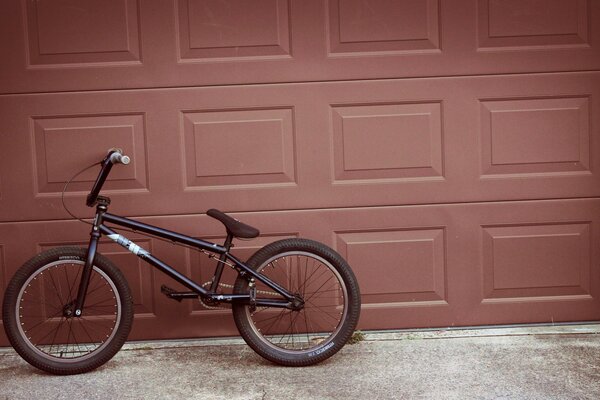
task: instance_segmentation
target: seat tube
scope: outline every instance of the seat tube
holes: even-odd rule
[[[228,232],[224,245],[223,245],[226,250],[226,252],[221,255],[217,263],[217,264],[210,289],[210,291],[214,293],[217,289],[221,278],[224,266],[227,259],[227,254],[231,247],[233,239],[233,235]]]
[[[102,222],[102,217],[107,208],[104,204],[97,205],[96,217],[94,218],[92,230],[90,234],[90,239],[86,256],[86,260],[82,274],[75,305],[74,312],[75,316],[79,318],[82,314],[86,295],[88,289],[96,253],[99,240],[101,235],[99,227]]]

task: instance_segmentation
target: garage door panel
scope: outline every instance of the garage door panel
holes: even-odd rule
[[[142,81],[135,73],[143,70],[140,11],[140,2],[133,0],[114,1],[109,4],[101,1],[67,1],[59,3],[35,2],[12,0],[3,3],[0,17],[5,33],[0,48],[5,60],[0,80],[4,93],[25,92],[35,89],[42,91],[67,86],[73,89],[84,86],[99,88],[113,87],[114,83],[129,81],[129,85],[140,85]]]
[[[590,112],[591,97],[557,97],[553,98],[482,101],[482,166],[484,175],[509,174],[525,174],[541,173],[552,174],[567,172],[590,174],[590,131],[592,116]]]
[[[443,177],[443,164],[441,103],[411,103],[407,104],[396,104],[345,106],[332,106],[333,163],[335,167],[335,182],[353,180],[361,180],[396,179],[422,177]]]
[[[179,55],[181,62],[242,57],[259,57],[290,56],[290,0],[262,0],[250,3],[239,1],[235,1],[227,3],[210,1],[199,1],[181,0],[176,2],[177,11]]]
[[[429,218],[438,222],[447,221],[447,249],[443,260],[446,272],[446,302],[421,301],[414,296],[395,303],[387,296],[373,296],[371,292],[391,287],[400,289],[410,284],[414,276],[409,270],[425,263],[430,258],[423,256],[411,262],[411,255],[418,248],[409,246],[398,246],[395,253],[389,250],[381,253],[389,258],[379,264],[376,253],[362,259],[346,251],[347,246],[342,242],[336,246],[351,262],[364,292],[362,328],[381,327],[380,318],[419,327],[444,326],[447,317],[458,325],[501,324],[508,320],[520,322],[545,322],[593,320],[599,318],[600,292],[600,271],[597,267],[598,253],[598,201],[543,201],[522,203],[485,203],[453,206],[373,208],[366,210],[340,211],[340,215],[360,226],[393,225],[405,228],[418,224],[426,227]],[[335,217],[333,225],[344,224]],[[404,271],[399,276],[393,275],[396,270]],[[361,232],[355,237],[363,239]]]
[[[583,0],[523,1],[500,2],[488,0],[474,0],[458,2],[439,0],[374,2],[325,0],[317,1],[265,0],[248,6],[243,2],[125,0],[108,3],[98,1],[64,2],[50,6],[40,3],[12,0],[3,3],[0,17],[5,34],[0,49],[5,61],[0,79],[2,93],[13,93],[76,90],[190,86],[230,84],[368,79],[591,70],[600,67],[600,31],[598,27],[600,4]]]
[[[439,50],[440,37],[439,0],[429,0],[421,2],[403,2],[383,1],[369,4],[354,0],[346,1],[328,0],[328,15],[329,51],[330,57],[339,54],[348,54],[363,55],[377,53],[399,53],[413,51]]]
[[[446,269],[444,228],[437,229],[351,232],[345,233],[337,232],[337,249],[350,265],[361,266],[355,270],[357,278],[361,283],[361,295],[365,304],[377,303],[446,302]]]
[[[22,2],[26,16],[25,23],[27,32],[26,36],[28,43],[28,67],[76,65],[86,63],[140,62],[139,0],[125,0],[108,2],[88,0],[84,3],[74,0],[63,2],[59,5],[42,2]]]
[[[286,109],[263,109],[228,111],[184,112],[183,117],[186,178],[186,189],[218,187],[225,187],[229,185],[259,185],[296,184],[296,156],[293,108]],[[259,148],[255,143],[262,143]]]
[[[44,97],[29,101],[25,98],[5,98],[2,104],[2,114],[6,121],[5,130],[10,133],[0,136],[0,142],[4,154],[19,154],[18,159],[5,157],[0,161],[2,180],[12,189],[1,199],[9,207],[3,207],[1,213],[5,213],[4,221],[30,214],[30,219],[51,218],[65,218],[60,196],[67,181],[83,168],[101,160],[109,148],[120,147],[132,156],[132,162],[128,167],[116,166],[106,183],[106,193],[112,195],[124,194],[131,196],[148,193],[150,185],[147,155],[147,128],[144,112],[125,112],[123,102],[103,97],[70,95],[49,99]],[[99,169],[92,168],[74,179],[70,185],[66,198],[69,206],[77,215],[86,216],[90,214],[90,210],[84,206],[86,196],[94,182]]]
[[[144,114],[121,114],[116,115],[45,116],[32,118],[36,173],[34,178],[37,188],[35,195],[46,193],[60,193],[71,177],[84,166],[96,160],[98,156],[98,149],[106,150],[118,146],[127,154],[131,155],[132,163],[126,168],[116,168],[107,181],[106,190],[125,189],[147,189],[148,185],[145,158],[146,151],[145,147],[146,139]],[[70,191],[87,191],[97,178],[98,168],[84,172],[73,181]],[[76,145],[85,143],[85,146]]]
[[[500,196],[507,191],[520,195],[522,199],[534,198],[537,191],[539,198],[587,196],[584,192],[594,195],[600,186],[597,172],[599,167],[597,155],[600,151],[596,137],[600,120],[596,99],[598,95],[598,83],[593,80],[586,82],[567,78],[544,86],[538,86],[541,81],[532,80],[520,81],[521,85],[528,85],[527,89],[508,84],[499,89],[494,97],[480,93],[475,94],[479,100],[479,138],[481,168],[480,189],[494,196]],[[546,192],[552,185],[554,194]],[[561,185],[554,185],[559,180]]]
[[[600,141],[593,140],[600,125],[598,75],[593,73],[555,75],[333,83],[294,85],[76,93],[4,97],[1,101],[6,130],[12,134],[0,136],[3,150],[22,155],[17,166],[11,157],[1,158],[2,209],[3,220],[29,220],[64,217],[59,196],[65,181],[83,166],[101,158],[109,147],[121,146],[134,158],[130,166],[116,166],[106,189],[114,201],[115,212],[130,215],[197,213],[212,207],[241,211],[350,206],[361,206],[493,200],[515,200],[599,195]],[[90,215],[82,202],[95,174],[91,170],[72,185],[69,206],[80,215]]]
[[[589,46],[589,27],[591,15],[590,10],[590,2],[585,0],[579,0],[567,2],[559,0],[543,1],[536,0],[516,1],[479,0],[478,5],[479,16],[478,20],[479,42],[480,46],[485,48],[502,47],[531,49],[533,47],[542,47],[559,46],[568,47]]]
[[[591,222],[572,224],[518,225],[502,226],[490,226],[483,229],[483,246],[484,302],[492,299],[537,298],[559,296],[570,296],[589,297],[591,286],[590,231]]]
[[[510,207],[510,203],[499,204],[490,212],[481,215],[480,231],[481,237],[480,264],[483,287],[479,306],[474,309],[468,320],[483,319],[484,323],[493,323],[493,318],[502,319],[514,312],[514,307],[524,308],[515,318],[519,322],[534,322],[592,320],[599,319],[598,311],[600,302],[600,270],[597,266],[598,253],[598,203],[594,201],[544,201],[523,203],[518,207]]]
[[[314,211],[317,219],[326,217],[332,222],[334,248],[347,259],[358,279],[363,300],[359,329],[385,329],[386,324],[403,326],[430,327],[434,321],[444,325],[450,325],[457,319],[456,296],[453,292],[453,280],[456,273],[453,257],[463,249],[462,244],[455,239],[461,236],[455,221],[457,216],[450,206],[425,207],[380,207],[361,209],[338,209],[327,211]]]
[[[299,91],[280,92],[277,88],[258,87],[251,90],[241,89],[248,95],[240,98],[238,89],[167,89],[151,91],[71,93],[29,96],[8,96],[0,100],[6,130],[12,134],[0,136],[3,150],[22,156],[17,166],[14,159],[2,157],[0,179],[12,189],[0,200],[11,205],[0,210],[4,220],[20,218],[27,220],[64,218],[59,194],[66,180],[87,164],[100,160],[108,148],[120,146],[132,157],[132,165],[115,167],[107,184],[106,194],[112,197],[114,212],[130,215],[143,215],[203,212],[209,208],[240,209],[261,204],[266,208],[281,208],[283,198],[291,204],[299,204],[307,198],[297,195],[303,185],[312,184],[311,171],[304,173],[297,167],[313,154],[313,137],[304,133],[301,140],[296,127],[298,119],[294,97]],[[69,208],[79,216],[91,215],[84,205],[85,194],[93,184],[94,171],[89,171],[70,186],[71,194],[67,196]],[[311,94],[304,92],[297,101],[307,104]],[[309,122],[310,107],[304,105],[304,118]],[[276,95],[280,98],[265,104],[264,99]]]
[[[235,213],[236,218],[260,228],[265,236],[249,242],[237,241],[236,254],[244,260],[262,245],[286,237],[307,237],[322,241],[338,250],[349,261],[360,283],[364,301],[360,329],[373,329],[537,322],[554,322],[598,319],[600,307],[599,230],[600,203],[594,199],[584,200],[553,200],[529,202],[499,202],[464,204],[361,208]],[[103,243],[100,248],[123,269],[135,295],[137,317],[132,338],[183,337],[236,334],[228,311],[205,310],[196,303],[180,304],[160,294],[160,284],[180,287],[167,277],[111,244]],[[57,244],[84,244],[90,227],[73,221],[41,222],[0,224],[5,276],[11,276],[19,265],[42,247]],[[214,267],[214,262],[195,252],[134,234],[124,233],[182,272],[189,273],[201,283],[207,281]],[[205,215],[182,215],[139,218],[144,222],[219,242],[223,237],[223,225]],[[232,281],[233,277],[228,270],[227,280]]]
[[[375,198],[382,198],[389,204],[405,203],[437,202],[440,197],[460,198],[465,201],[554,198],[597,195],[600,184],[597,173],[600,148],[594,139],[600,121],[595,98],[599,95],[597,77],[565,73],[559,80],[556,76],[514,76],[416,81],[388,82],[356,82],[352,85],[332,85],[324,96],[328,98],[332,112],[330,129],[333,151],[333,174],[332,193],[342,202],[347,198],[365,205]],[[431,98],[439,97],[439,112],[423,111],[432,104],[418,99],[425,93]],[[429,136],[418,122],[424,120],[423,112],[429,113]],[[402,112],[403,107],[423,107],[420,112]],[[414,102],[394,103],[401,96]],[[436,167],[423,168],[428,163]]]

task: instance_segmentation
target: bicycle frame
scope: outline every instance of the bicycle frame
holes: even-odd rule
[[[82,220],[65,208],[73,218],[92,225],[87,249],[69,246],[62,246],[46,250],[31,258],[16,272],[8,283],[2,306],[3,327],[12,346],[30,364],[49,373],[63,375],[88,372],[104,364],[118,352],[126,341],[134,323],[135,314],[131,290],[120,269],[98,251],[98,246],[109,239],[176,281],[183,288],[179,291],[162,284],[160,290],[165,296],[173,300],[194,299],[209,309],[220,304],[230,304],[233,319],[240,335],[257,354],[276,364],[297,367],[312,365],[329,358],[344,346],[356,328],[361,310],[360,291],[357,280],[347,262],[333,249],[318,241],[301,238],[286,238],[264,245],[246,262],[229,253],[234,239],[251,239],[259,237],[261,231],[213,208],[205,214],[221,222],[226,233],[224,243],[218,244],[117,215],[109,213],[110,198],[99,195],[114,163],[128,165],[131,160],[121,149],[111,148],[101,162],[93,164],[74,175],[65,185],[63,196],[70,182],[85,171],[97,165],[101,167],[95,182],[85,200],[86,205],[96,211],[92,223]],[[123,235],[132,232],[188,248],[215,260],[216,268],[211,281],[201,284],[191,279],[192,273],[186,269],[187,276]],[[221,283],[225,266],[231,267],[237,274],[234,286]]]
[[[116,215],[107,212],[109,202],[108,198],[98,197],[99,201],[96,208],[96,215],[93,221],[91,235],[85,264],[75,305],[75,316],[81,316],[83,312],[86,294],[99,239],[105,235],[140,258],[191,290],[193,292],[186,292],[176,293],[176,298],[196,298],[200,296],[216,303],[235,303],[250,304],[254,306],[263,306],[294,309],[300,307],[297,297],[286,290],[268,278],[254,271],[244,263],[232,255],[229,251],[233,237],[229,234],[223,246],[214,243],[194,238],[171,231]],[[214,258],[219,257],[210,291],[206,289],[125,237],[104,224],[109,223],[121,226],[195,248],[209,253]],[[249,280],[255,279],[263,283],[281,295],[284,299],[262,298],[256,298],[256,292],[251,290],[249,294],[222,294],[216,293],[221,276],[222,269],[226,263],[236,269],[240,276],[248,276]]]

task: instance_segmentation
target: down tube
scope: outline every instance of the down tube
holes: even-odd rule
[[[103,234],[143,260],[147,262],[175,280],[195,292],[204,295],[208,295],[208,291],[165,263],[154,256],[148,251],[142,248],[130,240],[107,227],[103,225],[100,225],[100,229]]]

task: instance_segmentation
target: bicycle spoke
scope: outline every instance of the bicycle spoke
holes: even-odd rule
[[[327,316],[333,320],[337,322],[336,323],[340,321],[340,319],[336,317],[335,318],[336,314],[339,318],[339,313],[333,313],[320,309],[320,312],[323,313],[324,316]]]
[[[265,331],[268,332],[269,332],[272,327],[282,319],[285,315],[285,309],[283,309],[277,317],[279,317],[273,321]]]
[[[81,270],[81,268],[77,268],[77,270],[75,278],[73,282],[73,286],[72,287],[69,291],[69,299],[71,299],[73,298],[73,294],[71,289],[74,289],[76,285],[77,282],[79,282],[78,278]]]
[[[52,272],[50,269],[48,272],[48,276],[49,274],[53,287],[54,285],[55,292],[58,297],[61,304],[65,304],[65,303],[60,295],[60,292],[56,285],[56,284],[53,277]]]
[[[40,326],[45,323],[51,319],[55,318],[63,312],[61,311],[58,312],[49,317],[45,320],[34,325],[34,326],[26,328],[28,332],[29,332],[39,326]]]
[[[307,301],[310,300],[315,294],[319,293],[320,289],[330,280],[333,279],[333,275],[332,277],[328,278],[328,280],[321,285],[315,292],[312,296],[306,299],[303,300]]]
[[[286,309],[274,314],[263,312],[274,308],[264,307],[253,311],[250,316],[257,331],[272,347],[294,352],[306,352],[323,345],[342,327],[345,300],[344,291],[339,276],[332,268],[321,259],[304,252],[299,252],[274,258],[265,263],[261,269],[257,270],[292,293],[297,294],[304,300],[304,307],[297,311]],[[257,289],[259,293],[272,291],[269,286],[263,284]]]
[[[64,268],[63,271],[64,271],[65,279],[66,279],[68,292],[67,299],[71,299],[72,298],[71,295],[72,288],[70,284],[67,268]]]
[[[58,333],[60,330],[65,319],[64,317],[61,317],[61,320],[58,327],[55,329],[53,338],[51,343],[49,352],[51,353],[52,349],[52,348],[54,345],[55,344]]]
[[[68,362],[68,359],[86,357],[102,347],[118,326],[119,310],[119,301],[115,293],[115,286],[107,280],[106,274],[93,267],[87,294],[88,303],[85,307],[87,318],[66,317],[63,313],[72,302],[77,293],[84,263],[56,261],[41,269],[33,275],[22,288],[18,298],[17,318],[25,339],[31,348],[51,360]]]
[[[86,327],[86,324],[84,323],[82,323],[81,326],[84,331],[89,339],[91,344],[92,342],[95,346],[96,342],[91,336],[89,332]]]

